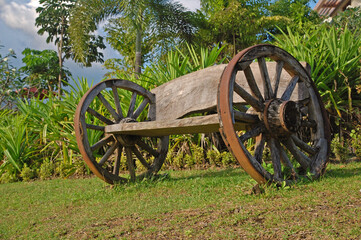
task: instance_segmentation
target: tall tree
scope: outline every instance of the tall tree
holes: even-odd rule
[[[198,35],[199,40],[198,41],[207,43],[211,45],[218,42],[224,45],[229,45],[228,54],[233,55],[244,48],[264,40],[267,26],[274,24],[277,18],[268,15],[267,12],[268,1],[264,0],[201,0],[201,10],[197,13],[202,15],[205,23],[200,28]]]
[[[289,28],[292,32],[296,32],[305,33],[309,29],[315,27],[323,21],[319,16],[316,11],[313,11],[309,4],[312,0],[275,0],[268,6],[269,16],[282,16],[287,20],[278,22],[277,27],[272,27],[267,30],[273,34],[281,34],[280,29],[285,32]]]
[[[47,43],[52,42],[57,46],[57,50],[59,61],[58,89],[59,98],[61,94],[63,61],[70,58],[76,59],[70,46],[69,37],[69,20],[71,15],[71,11],[75,6],[76,0],[40,0],[41,6],[36,9],[36,12],[40,14],[36,19],[35,25],[40,28],[37,33],[41,35],[45,33],[49,34],[46,40]],[[90,66],[92,62],[103,62],[103,53],[98,52],[98,48],[104,49],[105,47],[101,37],[96,37],[90,34],[87,43],[89,51],[87,60],[82,63],[87,66]]]
[[[107,18],[117,16],[118,20],[116,24],[120,27],[119,29],[124,32],[118,43],[122,42],[123,46],[127,43],[134,45],[134,68],[136,73],[140,73],[142,64],[142,46],[144,42],[144,37],[150,33],[154,36],[158,36],[179,37],[183,39],[189,40],[194,32],[189,18],[190,14],[186,12],[180,4],[172,2],[168,0],[139,0],[135,1],[131,0],[80,0],[76,8],[70,23],[70,29],[72,44],[75,50],[76,56],[79,60],[83,61],[87,58],[88,48],[86,43],[90,33],[96,30],[100,22],[106,20]],[[121,54],[129,54],[133,50],[120,50]],[[134,41],[129,40],[134,36]]]
[[[57,81],[59,74],[62,74],[61,78],[65,82],[69,81],[67,77],[71,75],[69,71],[65,69],[60,69],[59,60],[58,56],[56,51],[50,50],[44,50],[42,51],[26,48],[22,53],[24,56],[22,60],[26,65],[19,69],[28,75],[24,78],[24,82],[31,87],[35,87],[39,89],[45,89],[51,91],[59,87]]]

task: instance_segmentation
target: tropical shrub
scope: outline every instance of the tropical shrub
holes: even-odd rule
[[[347,120],[353,114],[354,107],[361,108],[361,96],[357,88],[360,84],[361,39],[361,35],[356,35],[346,28],[344,29],[337,29],[336,27],[325,24],[309,29],[305,34],[293,33],[289,28],[287,33],[283,31],[281,36],[273,36],[276,40],[275,44],[279,46],[287,51],[300,61],[306,61],[311,67],[311,74],[326,106],[330,113],[342,119]]]

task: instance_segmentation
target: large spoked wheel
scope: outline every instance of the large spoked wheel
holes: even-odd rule
[[[221,133],[223,138],[229,149],[247,173],[259,183],[273,182],[280,183],[285,181],[289,183],[296,181],[303,175],[312,176],[317,179],[324,171],[328,160],[330,137],[330,130],[329,121],[321,99],[310,76],[297,60],[284,50],[271,45],[257,45],[244,50],[235,56],[228,65],[223,74],[219,85],[218,100],[218,113],[220,117]],[[266,58],[274,62],[274,75],[270,76],[267,68]],[[262,76],[258,82],[255,78],[256,70]],[[244,82],[239,81],[241,74],[245,78]],[[247,126],[245,130],[239,129],[242,124]]]
[[[150,121],[155,120],[155,98],[153,94],[136,84],[125,80],[114,79],[104,81],[94,86],[83,96],[77,108],[75,116],[75,130],[77,142],[81,153],[86,163],[96,176],[111,184],[133,181],[154,175],[159,171],[166,157],[168,149],[169,136],[157,137],[147,137],[116,134],[109,134],[105,132],[105,126],[120,123]]]

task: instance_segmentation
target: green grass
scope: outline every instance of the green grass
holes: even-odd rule
[[[168,171],[168,176],[157,180],[112,187],[95,178],[41,181],[25,183],[0,184],[0,239],[209,239],[356,239],[361,239],[361,162],[354,162],[343,165],[330,163],[326,175],[317,181],[301,183],[295,186],[278,190],[274,187],[266,187],[264,193],[259,195],[251,195],[251,189],[255,182],[241,169],[220,169],[177,171]]]

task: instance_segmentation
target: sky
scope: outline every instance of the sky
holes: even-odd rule
[[[19,67],[23,65],[21,60],[22,56],[21,52],[26,48],[30,48],[39,50],[50,49],[56,50],[54,43],[47,44],[45,40],[46,36],[41,36],[37,34],[37,29],[35,26],[35,19],[37,16],[35,9],[39,6],[39,0],[0,0],[0,45],[5,46],[0,51],[2,55],[8,54],[8,49],[13,49],[17,55],[17,59],[12,61],[14,66]],[[85,77],[96,82],[100,81],[106,72],[100,63],[93,63],[91,68],[82,67],[71,60],[66,60],[64,64],[71,72],[74,78],[81,77]],[[200,7],[200,0],[178,0],[178,2],[183,4],[187,9],[193,11]],[[111,58],[120,58],[119,54],[108,46],[105,50],[102,51],[104,55],[104,60]],[[313,8],[315,4],[311,4]]]
[[[21,53],[25,48],[30,48],[39,50],[50,49],[57,50],[53,43],[46,44],[46,36],[41,36],[37,34],[38,29],[35,26],[35,19],[37,16],[35,9],[39,6],[39,0],[0,0],[0,45],[4,46],[0,51],[3,56],[8,53],[8,49],[14,49],[18,59],[12,60],[14,66],[19,67],[23,65],[21,60],[23,56]],[[93,63],[92,67],[86,68],[79,65],[71,60],[65,60],[64,64],[71,72],[74,78],[81,77],[85,77],[98,83],[103,77],[106,72],[101,63]],[[200,7],[200,0],[183,0],[178,2],[182,3],[186,8],[193,11]],[[104,60],[111,58],[120,58],[119,54],[108,46],[105,50],[102,50],[104,56]]]

